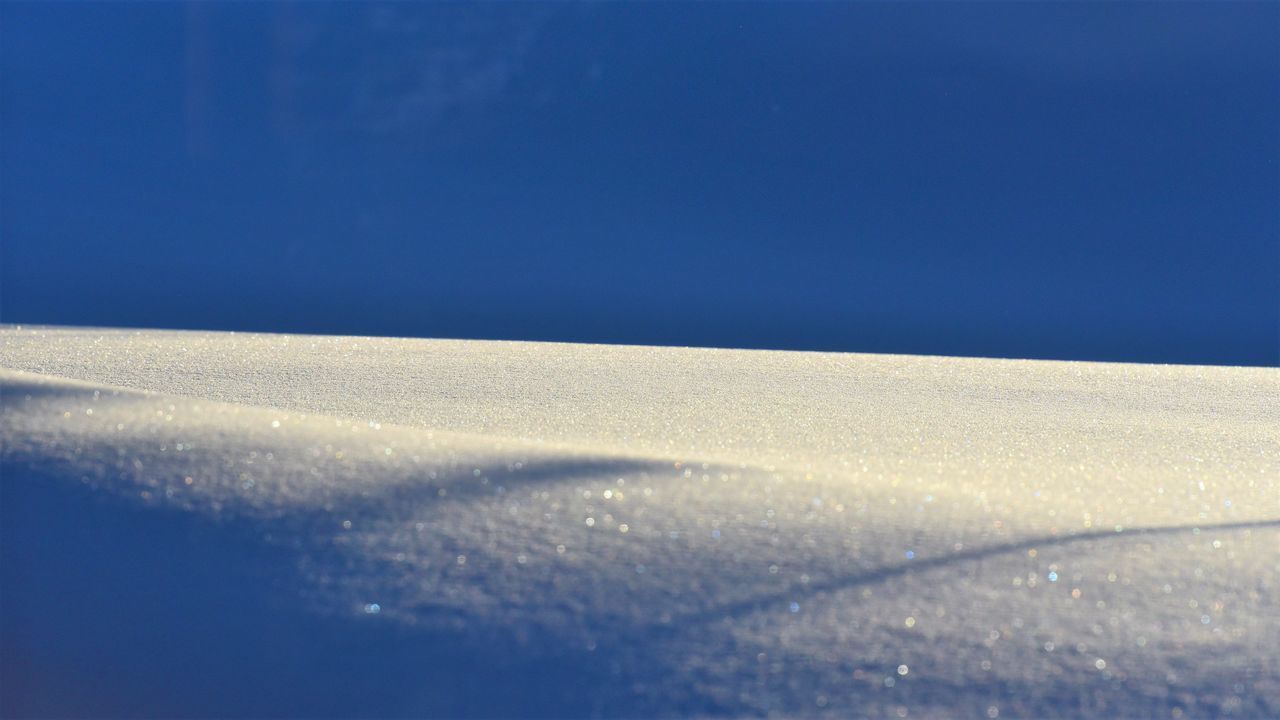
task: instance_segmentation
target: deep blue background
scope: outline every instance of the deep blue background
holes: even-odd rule
[[[804,4],[517,5],[65,4],[0,4],[2,41],[3,321],[1223,363],[1280,364],[1280,4]]]

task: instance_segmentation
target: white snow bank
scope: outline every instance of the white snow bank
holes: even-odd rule
[[[490,715],[829,714],[884,717],[1280,716],[1275,650],[1280,643],[1280,371],[828,354],[9,327],[0,332],[0,440],[3,444],[3,714]]]

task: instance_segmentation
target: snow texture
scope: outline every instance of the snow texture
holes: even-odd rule
[[[4,715],[581,716],[834,715],[844,717],[1280,717],[1280,370],[528,343],[9,327],[0,330],[3,535],[0,709]]]

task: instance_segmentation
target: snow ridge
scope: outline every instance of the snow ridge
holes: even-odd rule
[[[1276,373],[1121,368],[1146,384],[1153,404],[1143,407],[1101,379],[1119,370],[1084,366],[1095,394],[1124,399],[1097,422],[1165,413],[1165,419],[1108,441],[1082,434],[1083,420],[1060,423],[1058,434],[1036,430],[1051,409],[1026,410],[1017,392],[987,406],[999,419],[976,418],[946,386],[901,385],[907,412],[928,400],[967,424],[944,431],[959,440],[910,452],[909,433],[785,407],[742,418],[691,420],[665,402],[627,407],[638,435],[570,423],[541,429],[541,414],[519,427],[508,404],[464,384],[431,392],[452,394],[402,425],[308,409],[326,399],[303,393],[274,407],[195,396],[200,381],[224,397],[232,386],[183,370],[184,396],[13,370],[0,371],[4,572],[4,715],[98,707],[98,714],[501,716],[828,714],[884,717],[1277,716],[1280,709],[1273,648],[1280,646],[1280,494],[1275,421],[1267,409]],[[1044,397],[1031,369],[994,362],[871,358],[883,377],[910,368],[916,377],[972,370]],[[704,356],[740,389],[759,381],[837,389],[850,375],[752,375],[750,353]],[[497,343],[484,350],[579,371],[587,347]],[[84,675],[88,640],[137,647],[114,652],[121,671],[99,687]],[[833,437],[863,436],[872,453],[856,465],[820,452]],[[1160,452],[1179,431],[1191,453],[1208,437],[1220,443],[1198,466]],[[992,444],[1021,421],[1038,445],[1008,447],[1011,463],[994,464]],[[597,361],[643,355],[690,364],[698,353],[601,348]],[[1088,440],[1108,449],[1073,467],[1060,448]],[[794,358],[783,352],[763,363],[858,365],[856,358]],[[605,414],[590,398],[609,378],[580,380],[585,416]],[[4,362],[30,366],[34,346],[8,342]],[[91,367],[94,347],[40,362]],[[463,399],[492,414],[482,422],[454,422]],[[181,334],[142,333],[137,343],[193,343]],[[1092,402],[1068,385],[1060,409]],[[471,348],[443,344],[443,367]],[[856,414],[889,417],[888,408],[849,405]],[[428,370],[430,344],[417,343],[411,353]],[[1247,399],[1225,410],[1215,389]],[[1045,383],[1060,380],[1062,366],[1045,364]],[[137,678],[172,677],[161,692]],[[115,611],[119,629],[95,617]],[[75,564],[90,544],[96,561]],[[653,434],[665,414],[676,426]],[[773,429],[738,433],[747,422]],[[279,337],[236,339],[275,345]]]

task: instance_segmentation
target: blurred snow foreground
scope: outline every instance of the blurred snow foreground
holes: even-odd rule
[[[547,344],[9,327],[0,330],[3,465],[2,680],[3,715],[504,716],[836,715],[844,717],[1280,717],[1280,370]]]

